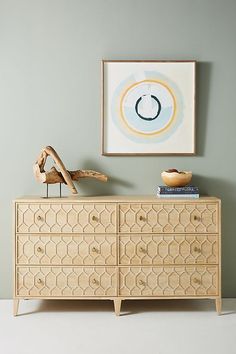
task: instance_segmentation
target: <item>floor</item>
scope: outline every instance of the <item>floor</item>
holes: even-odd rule
[[[224,299],[222,316],[217,316],[213,300],[167,300],[125,301],[122,305],[122,316],[116,317],[113,312],[113,305],[111,301],[66,301],[56,300],[46,301],[26,300],[20,302],[19,314],[16,318],[12,316],[12,300],[0,300],[0,354],[7,354],[115,354],[135,353],[156,354],[236,354],[236,299]]]

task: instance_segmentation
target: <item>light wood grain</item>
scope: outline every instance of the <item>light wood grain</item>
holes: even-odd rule
[[[94,196],[81,196],[77,195],[63,196],[62,198],[56,197],[51,197],[46,199],[40,196],[29,195],[14,199],[14,202],[27,203],[31,202],[38,203],[42,202],[46,204],[55,203],[61,204],[62,203],[69,203],[73,202],[78,203],[84,202],[97,203],[118,203],[122,204],[126,203],[130,204],[131,203],[138,203],[145,202],[145,204],[163,204],[164,201],[154,195],[108,195],[100,196],[102,195]],[[166,205],[170,202],[177,204],[196,204],[196,199],[185,198],[181,198],[175,199],[171,198],[164,202]],[[219,203],[220,199],[216,197],[210,196],[200,196],[197,200],[197,204],[206,203]]]
[[[116,236],[114,235],[98,234],[84,235],[57,234],[53,235],[37,234],[19,234],[16,241],[17,245],[17,263],[20,265],[28,264],[26,265],[116,265]]]
[[[16,316],[17,316],[19,307],[19,301],[21,300],[17,299],[13,299],[13,315]]]
[[[199,296],[218,295],[218,266],[170,266],[160,267],[120,267],[120,280],[119,295],[128,297],[131,296],[171,296],[176,297],[192,295],[190,296]]]
[[[219,316],[221,314],[222,302],[221,298],[217,298],[215,301],[216,306],[216,310]]]
[[[118,299],[120,298],[114,300],[114,307],[116,316],[119,316],[120,314],[122,299]]]
[[[123,196],[73,197],[55,198],[45,199],[38,197],[26,197],[17,199],[14,203],[14,314],[18,313],[19,299],[110,299],[114,302],[115,314],[120,315],[121,301],[125,299],[158,299],[162,298],[199,299],[209,298],[215,300],[217,312],[221,312],[221,204],[219,198],[209,197],[202,197],[197,200],[159,200],[152,196]]]
[[[64,164],[59,156],[55,150],[50,146],[46,146],[48,147],[43,148],[38,158],[33,167],[34,174],[37,181],[41,183],[53,184],[54,183],[64,183],[68,186],[72,193],[73,194],[77,194],[77,191],[75,186],[69,173],[66,169]],[[44,169],[47,159],[48,156],[51,156],[55,163],[60,169],[61,177],[61,181],[57,181],[58,172],[54,166],[50,171],[45,171]]]
[[[68,171],[62,161],[58,154],[53,147],[49,146],[43,148],[38,158],[33,167],[34,176],[38,182],[43,183],[50,184],[63,183],[67,185],[73,194],[77,194],[77,191],[73,181],[77,181],[81,178],[87,178],[85,177],[93,178],[97,179],[103,182],[107,182],[107,176],[99,172],[91,170],[84,170]],[[57,166],[58,166],[60,170],[59,172],[54,165],[49,171],[45,171],[45,166],[48,156],[51,156]]]
[[[17,295],[19,296],[28,298],[38,296],[59,297],[78,296],[76,297],[91,296],[116,296],[117,277],[116,268],[114,267],[32,267],[21,267],[17,267]]]
[[[122,265],[159,265],[164,264],[168,265],[175,264],[217,264],[219,260],[218,257],[218,235],[198,234],[165,234],[161,235],[149,234],[131,234],[127,235],[119,235],[119,263]]]
[[[29,203],[23,204],[19,203],[17,206],[17,221],[16,226],[17,232],[22,233],[82,233],[86,234],[93,233],[116,233],[116,204],[100,203],[65,203],[61,202],[60,204],[51,202],[50,204],[41,202],[40,204],[36,203]]]
[[[154,204],[143,203],[131,204],[120,204],[119,213],[120,224],[119,225],[119,231],[122,233],[218,233],[218,213],[217,204],[211,203],[201,203],[195,202],[195,204],[187,203],[181,203],[177,204],[169,201],[164,203],[162,202]]]

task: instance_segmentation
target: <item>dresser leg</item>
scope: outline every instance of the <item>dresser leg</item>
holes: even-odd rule
[[[19,304],[19,299],[14,299],[13,302],[13,315],[16,316],[17,316],[18,312]]]
[[[121,305],[122,300],[120,299],[115,299],[113,300],[114,302],[114,307],[116,316],[119,316],[120,315]]]
[[[219,316],[221,314],[222,300],[221,298],[217,298],[215,301],[216,306],[216,310]]]

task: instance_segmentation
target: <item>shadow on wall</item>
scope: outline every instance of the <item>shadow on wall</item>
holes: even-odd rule
[[[229,277],[229,274],[234,274],[236,267],[236,259],[235,255],[236,245],[236,237],[235,232],[230,225],[233,225],[233,221],[236,217],[236,184],[231,183],[227,180],[211,177],[208,178],[204,176],[194,175],[193,178],[193,185],[199,186],[200,191],[202,195],[214,195],[219,197],[222,201],[222,282],[223,296],[227,293],[229,297],[236,297],[236,277]]]
[[[84,162],[82,169],[91,169],[103,173],[108,176],[108,182],[102,182],[98,180],[91,178],[85,178],[80,179],[79,183],[76,183],[76,185],[78,192],[84,195],[89,196],[108,195],[112,195],[117,194],[117,190],[119,190],[119,187],[127,188],[129,191],[135,189],[135,185],[128,181],[119,177],[115,177],[111,176],[105,171],[103,167],[93,160],[89,159]]]
[[[197,155],[202,156],[204,155],[205,147],[207,132],[207,126],[208,108],[209,98],[210,86],[210,82],[212,67],[212,63],[208,62],[197,62],[196,77],[196,137]]]

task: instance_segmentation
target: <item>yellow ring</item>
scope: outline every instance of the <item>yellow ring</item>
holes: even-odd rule
[[[151,136],[159,134],[168,129],[173,122],[174,119],[176,115],[176,99],[170,88],[167,85],[167,84],[161,81],[157,80],[149,79],[151,80],[143,80],[133,84],[127,88],[121,97],[120,104],[120,113],[122,120],[123,124],[128,127],[129,130],[138,135],[145,136]],[[129,126],[124,116],[123,108],[123,104],[124,98],[129,90],[138,85],[144,82],[152,82],[160,84],[164,86],[169,92],[173,99],[174,103],[174,111],[172,116],[171,119],[167,125],[160,130],[150,133],[146,133],[140,132]]]

